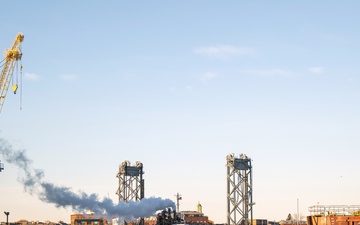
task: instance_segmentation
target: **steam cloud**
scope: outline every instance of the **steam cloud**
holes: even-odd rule
[[[24,150],[14,150],[11,144],[6,140],[0,137],[0,154],[3,156],[5,161],[19,167],[24,174],[24,177],[18,179],[23,185],[26,192],[32,195],[34,194],[38,196],[40,200],[49,203],[53,203],[57,207],[69,207],[78,212],[84,212],[87,210],[93,211],[96,215],[105,215],[110,218],[116,217],[131,219],[135,218],[148,217],[155,214],[157,210],[162,210],[168,207],[175,209],[175,203],[171,200],[152,197],[150,198],[145,198],[137,202],[120,202],[116,206],[110,198],[104,198],[103,200],[99,200],[97,194],[91,194],[89,195],[83,192],[75,193],[71,191],[69,187],[58,186],[48,182],[43,181],[44,175],[42,170],[31,168],[31,160],[26,155]]]

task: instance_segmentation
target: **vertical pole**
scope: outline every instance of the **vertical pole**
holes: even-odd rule
[[[179,205],[179,200],[182,200],[182,198],[180,194],[178,193],[174,196],[176,196],[177,203],[176,207],[177,207],[176,211],[179,212],[180,212]]]
[[[5,210],[4,214],[6,215],[6,225],[10,225],[8,223],[8,220],[9,212],[6,212]]]
[[[231,196],[230,195],[230,183],[231,179],[230,174],[230,170],[229,161],[227,164],[227,225],[231,225],[230,222],[230,202],[231,204],[230,200]]]
[[[297,199],[297,220],[296,224],[298,225],[299,223],[299,199]]]

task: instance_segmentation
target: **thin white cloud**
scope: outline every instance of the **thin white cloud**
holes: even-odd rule
[[[193,89],[194,88],[190,85],[188,85],[185,87],[188,91],[192,91]]]
[[[267,70],[247,70],[243,71],[244,73],[257,76],[275,77],[290,77],[294,76],[294,72],[282,69],[271,69]]]
[[[194,53],[210,57],[217,58],[227,58],[233,56],[252,56],[256,55],[256,51],[254,49],[246,47],[238,47],[227,45],[219,45],[221,46],[203,47],[194,49]]]
[[[213,72],[209,72],[205,73],[203,76],[202,75],[200,79],[204,82],[206,82],[210,80],[212,80],[219,76],[217,73]]]
[[[62,74],[64,75],[60,75],[60,79],[66,81],[73,81],[77,80],[77,76],[73,74]]]
[[[37,74],[33,73],[25,73],[24,76],[25,79],[33,80],[34,81],[39,80],[39,76]]]
[[[322,67],[312,67],[308,69],[309,71],[310,72],[314,74],[322,74],[324,72],[324,68]]]

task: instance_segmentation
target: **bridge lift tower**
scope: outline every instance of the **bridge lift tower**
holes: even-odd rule
[[[144,174],[143,169],[143,165],[141,162],[137,161],[135,166],[131,166],[130,162],[126,160],[119,165],[119,170],[117,174],[117,176],[119,179],[119,186],[117,191],[116,194],[119,195],[119,202],[122,201],[128,202],[133,201],[138,201],[144,198],[144,181],[142,175]]]
[[[251,159],[244,154],[240,154],[240,158],[236,158],[233,153],[227,156],[227,220],[227,225],[249,225],[253,219],[253,212],[252,208],[255,203],[252,202],[252,170]]]
[[[116,194],[119,195],[119,202],[122,201],[126,202],[135,201],[139,201],[144,198],[144,180],[142,176],[144,174],[143,169],[143,165],[141,162],[137,161],[135,166],[131,166],[130,162],[126,160],[119,165],[119,170],[117,176],[119,179],[119,186]],[[138,222],[139,225],[144,225],[144,218],[140,218]]]

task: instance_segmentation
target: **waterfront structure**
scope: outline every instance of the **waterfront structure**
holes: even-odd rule
[[[118,180],[119,178],[119,185],[116,194],[119,195],[119,202],[122,201],[126,202],[135,201],[133,202],[139,201],[144,198],[145,187],[144,186],[144,180],[142,176],[144,174],[143,169],[143,165],[141,162],[137,161],[135,166],[132,166],[130,162],[126,160],[119,165],[119,169],[117,175]],[[139,224],[142,225],[144,224],[144,218],[140,218]]]
[[[233,153],[227,156],[227,217],[227,225],[248,225],[253,219],[253,211],[252,209],[254,204],[252,200],[252,170],[251,159],[244,154],[240,154],[240,158],[236,158]]]
[[[315,205],[309,207],[310,216],[307,216],[307,224],[310,225],[356,225],[360,224],[360,205]]]
[[[142,175],[144,174],[143,169],[143,165],[142,163],[137,161],[135,166],[131,166],[130,162],[126,160],[127,161],[125,161],[119,165],[119,169],[117,174],[117,178],[119,178],[119,185],[116,194],[120,196],[118,197],[119,201],[123,201],[127,202],[132,201],[138,201],[144,198],[144,181]]]
[[[307,216],[307,225],[356,225],[360,224],[360,216],[358,215],[330,215],[324,216],[318,215],[316,216]]]

